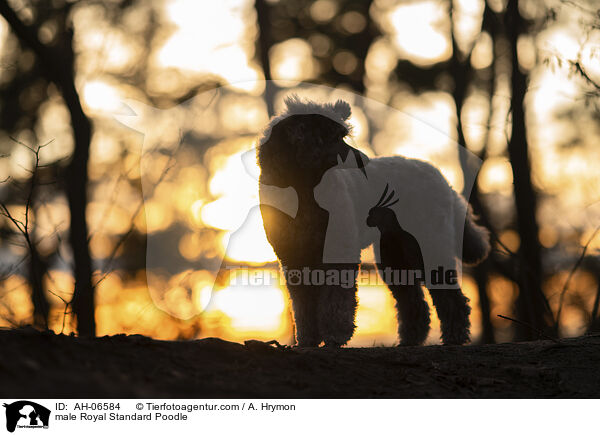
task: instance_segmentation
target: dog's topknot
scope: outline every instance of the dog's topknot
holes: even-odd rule
[[[352,129],[350,124],[347,122],[351,115],[351,106],[345,101],[339,99],[334,103],[319,103],[309,100],[300,98],[297,94],[291,94],[285,98],[284,102],[286,107],[284,111],[270,120],[263,133],[258,145],[261,145],[268,140],[273,127],[283,120],[294,115],[322,115],[334,121],[344,127],[346,134],[350,134]]]
[[[335,103],[318,103],[308,100],[302,100],[297,94],[293,94],[285,98],[286,110],[282,115],[287,116],[301,114],[317,114],[325,116],[335,121],[345,124],[351,115],[351,108],[349,104],[339,98]]]

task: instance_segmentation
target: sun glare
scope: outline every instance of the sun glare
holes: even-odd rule
[[[159,66],[165,68],[172,67],[197,72],[218,75],[233,85],[247,91],[255,91],[260,77],[257,68],[253,66],[249,58],[253,46],[248,42],[253,40],[247,36],[254,30],[246,16],[252,6],[248,1],[200,2],[192,0],[170,0],[166,6],[167,15],[177,28],[160,49],[156,59]]]
[[[268,242],[265,235],[262,218],[258,207],[253,207],[248,215],[242,226],[234,232],[224,236],[222,240],[222,244],[228,258],[232,260],[245,262],[253,264],[261,264],[276,261],[277,258],[271,246]]]
[[[479,187],[483,193],[501,193],[506,195],[512,193],[512,185],[513,177],[510,163],[507,158],[497,157],[489,157],[483,164],[478,179]]]
[[[110,85],[102,81],[90,81],[84,85],[83,95],[85,103],[89,108],[95,111],[108,112],[116,112],[122,104],[117,91]]]
[[[306,80],[312,78],[315,72],[314,60],[312,56],[312,50],[310,45],[304,40],[297,38],[293,38],[273,46],[270,52],[273,72],[273,77],[277,80],[286,80],[293,81]]]
[[[232,326],[242,329],[275,329],[281,324],[281,316],[284,311],[286,304],[282,291],[278,288],[269,286],[231,286],[219,291],[215,296],[214,307],[221,311],[232,319]]]
[[[530,87],[532,90],[532,97],[533,108],[539,117],[544,117],[552,116],[552,112],[561,105],[570,104],[577,95],[579,91],[575,83],[569,79],[569,75],[568,71],[558,69],[554,71],[547,69],[542,69],[539,73],[532,81]]]
[[[201,207],[200,214],[202,221],[207,225],[221,230],[228,231],[221,239],[221,245],[228,258],[232,260],[257,264],[261,264],[277,260],[276,256],[266,238],[258,205],[258,181],[248,173],[256,174],[260,171],[253,160],[251,168],[245,168],[242,157],[244,151],[233,154],[226,158],[221,166],[214,174],[209,185],[210,192],[219,198]]]
[[[384,154],[390,152],[414,158],[433,160],[456,150],[455,142],[453,140],[453,121],[454,115],[453,108],[445,94],[437,93],[425,93],[417,97],[406,96],[403,100],[402,112],[397,113],[396,116],[389,117],[385,131],[381,133],[383,141],[387,137],[396,137],[401,143],[391,150],[384,150]],[[397,127],[403,125],[402,130]]]
[[[433,64],[450,56],[451,50],[443,24],[446,13],[437,1],[427,1],[422,3],[401,4],[390,13],[389,19],[393,27],[394,41],[401,54],[420,64]]]

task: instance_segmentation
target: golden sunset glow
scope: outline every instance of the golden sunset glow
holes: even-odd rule
[[[120,99],[116,90],[105,82],[99,81],[92,81],[85,84],[83,98],[90,109],[99,111],[110,112],[116,112],[120,106]]]
[[[296,81],[309,79],[313,77],[315,70],[314,70],[312,54],[310,45],[306,41],[299,39],[291,39],[273,47],[272,53],[273,59],[275,77],[285,80]]]
[[[258,54],[258,26],[254,0],[207,1],[169,0],[141,5],[125,21],[136,36],[115,25],[93,5],[74,5],[76,87],[85,112],[92,119],[87,216],[96,281],[98,334],[140,333],[164,339],[216,336],[233,341],[255,338],[292,343],[293,323],[289,298],[278,271],[277,258],[265,235],[259,204],[258,167],[254,150],[258,137],[270,118],[263,92],[267,87]],[[397,155],[426,160],[437,166],[454,189],[460,192],[466,186],[459,158],[456,105],[452,92],[456,83],[446,70],[433,90],[412,88],[396,69],[401,59],[427,69],[453,56],[447,4],[436,0],[374,1],[370,16],[341,10],[336,0],[317,0],[302,12],[321,26],[333,26],[350,39],[372,24],[379,32],[361,58],[347,47],[338,48],[325,31],[305,38],[274,24],[274,32],[290,36],[269,48],[275,113],[283,108],[284,97],[291,93],[321,101],[347,100],[352,106],[352,136],[345,141],[371,157]],[[590,96],[568,62],[579,60],[594,78],[600,77],[597,47],[600,42],[597,28],[584,38],[574,23],[559,22],[519,41],[519,66],[530,75],[525,104],[533,189],[540,193],[539,238],[543,248],[557,249],[568,240],[568,253],[588,242],[600,220],[600,153],[597,117],[584,118],[572,108]],[[470,70],[481,81],[496,73],[493,90],[475,84],[467,88],[461,119],[468,152],[482,153],[477,181],[480,193],[499,205],[502,222],[514,220],[513,169],[507,151],[511,125],[509,69],[496,59],[506,57],[505,39],[495,45],[491,33],[481,32],[483,0],[458,0],[454,23],[459,50],[471,49]],[[64,300],[73,292],[74,280],[66,270],[72,266],[72,253],[55,236],[68,228],[71,214],[63,191],[42,197],[35,219],[40,254],[52,256],[46,280],[52,306],[51,329],[72,333],[73,327],[68,321],[63,331]],[[392,345],[398,342],[395,302],[388,288],[369,282],[358,289],[357,331],[350,346]],[[36,113],[37,125],[19,132],[16,139],[55,139],[44,151],[41,164],[61,162],[55,169],[62,172],[74,147],[68,110],[53,85]],[[21,269],[0,283],[0,327],[9,315],[21,322],[31,318],[33,310]],[[512,306],[518,291],[505,277],[491,274],[489,283],[492,318]],[[32,152],[16,146],[6,159],[0,159],[0,172],[20,182],[31,176]],[[278,276],[275,282],[258,286],[236,285],[221,268],[227,265]],[[465,274],[463,289],[472,302],[473,335],[480,334],[477,284]],[[361,97],[346,84],[335,86],[321,78],[327,75],[356,79],[365,95]],[[504,228],[499,233],[500,241],[514,251],[521,243],[517,230]],[[24,255],[23,244],[0,241],[0,255]],[[125,109],[124,101],[138,101],[143,109],[127,113],[130,124],[116,121]],[[564,311],[573,334],[586,322],[574,311]],[[432,331],[428,343],[439,343],[439,321],[432,310]],[[572,285],[594,287],[594,278],[581,273]],[[8,27],[0,19],[0,43],[9,50]],[[155,33],[139,30],[152,14],[158,29]],[[600,251],[600,235],[590,242],[588,253]],[[10,212],[23,217],[23,204],[10,205]],[[566,278],[559,274],[548,280],[558,288]],[[364,263],[374,263],[371,248],[363,253]],[[143,59],[147,61],[142,71],[133,68]],[[3,80],[14,72],[1,71]],[[155,262],[147,270],[144,261]]]
[[[228,258],[236,261],[260,264],[275,261],[276,257],[265,235],[261,216],[257,208],[259,203],[258,194],[258,183],[256,179],[252,178],[251,173],[258,173],[258,167],[253,161],[253,168],[245,168],[242,159],[243,150],[228,157],[222,162],[222,166],[216,170],[209,184],[209,188],[212,194],[218,196],[216,200],[201,207],[200,216],[204,224],[228,232],[221,237],[221,247]]]
[[[389,19],[393,27],[394,35],[394,41],[400,51],[404,56],[413,58],[424,64],[432,64],[450,55],[451,51],[446,32],[441,29],[439,23],[446,14],[443,7],[436,1],[426,1],[418,3],[401,4],[391,11]],[[419,43],[415,44],[416,39]]]
[[[505,194],[510,194],[513,179],[511,166],[508,160],[503,158],[490,158],[485,161],[480,171],[478,182],[480,189],[484,192],[501,192]]]
[[[248,58],[248,37],[254,31],[244,20],[244,15],[252,5],[249,1],[210,3],[191,0],[169,0],[166,5],[167,16],[177,29],[169,38],[160,49],[157,56],[157,61],[160,66],[178,68],[203,73],[216,74],[226,79],[226,81],[249,91],[254,90],[254,85],[245,85],[241,82],[256,82],[260,77],[257,68],[252,65]],[[193,46],[195,55],[190,55],[190,50]]]

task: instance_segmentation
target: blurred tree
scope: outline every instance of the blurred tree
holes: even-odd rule
[[[456,117],[457,140],[460,145],[466,148],[465,127],[462,120],[465,101],[470,86],[487,87],[487,92],[489,96],[488,123],[486,130],[488,135],[484,138],[483,147],[478,156],[484,160],[493,109],[491,102],[495,87],[495,65],[494,60],[483,74],[484,78],[477,74],[472,64],[473,44],[467,54],[461,51],[457,42],[457,34],[455,12],[457,8],[456,0],[452,0],[449,5],[451,28],[450,34],[452,49],[452,56],[449,62],[448,70],[454,82],[454,86],[452,94],[455,103]],[[477,287],[481,314],[481,326],[482,330],[481,339],[483,343],[495,343],[494,329],[491,320],[491,310],[488,289],[491,258],[488,258],[474,268],[473,273]],[[498,28],[498,22],[496,14],[492,11],[486,1],[484,5],[481,32],[487,32],[492,40],[492,51]],[[475,182],[470,193],[469,200],[476,214],[487,228],[492,228],[481,200],[481,194],[478,183]],[[460,154],[461,166],[465,175],[470,170],[465,152]],[[467,192],[463,191],[463,195],[467,196]]]
[[[509,0],[505,14],[505,27],[511,50],[511,110],[512,118],[510,139],[508,143],[508,152],[513,173],[515,202],[520,243],[519,253],[520,257],[519,280],[520,290],[517,302],[517,313],[520,319],[527,322],[535,329],[544,331],[553,325],[553,316],[542,289],[542,277],[541,248],[538,236],[539,228],[536,217],[537,201],[531,178],[531,168],[525,116],[524,101],[528,86],[528,76],[519,66],[518,49],[519,37],[527,32],[527,23],[519,11],[519,0]],[[516,338],[524,340],[537,338],[536,331],[518,323]]]
[[[34,167],[29,184],[29,192],[25,206],[26,206],[25,213],[31,213],[31,218],[27,216],[25,218],[24,234],[30,257],[29,262],[29,275],[32,288],[32,301],[34,309],[33,313],[34,317],[34,326],[41,328],[48,329],[50,304],[46,295],[46,290],[43,282],[43,278],[47,271],[47,263],[38,250],[35,231],[28,229],[30,219],[33,223],[36,218],[36,185],[39,181],[40,152],[41,148],[34,149],[35,157]]]
[[[465,101],[474,88],[480,88],[488,94],[490,100],[487,130],[488,134],[484,139],[482,149],[477,156],[484,160],[492,113],[492,100],[495,87],[495,62],[481,71],[474,70],[471,57],[476,39],[463,50],[458,45],[457,14],[459,7],[456,0],[449,0],[446,4],[450,25],[449,35],[452,53],[450,58],[426,67],[419,66],[406,59],[400,59],[395,68],[395,75],[409,86],[415,92],[424,92],[430,90],[449,90],[454,100],[455,110],[457,141],[459,145],[466,148],[465,127],[463,121]],[[491,310],[488,289],[488,277],[492,263],[498,261],[493,252],[488,259],[474,268],[473,273],[477,286],[481,314],[482,342],[491,343],[495,342],[494,331],[490,316]],[[486,32],[495,42],[499,25],[497,14],[485,2],[480,32]],[[483,204],[478,183],[474,183],[468,199],[474,210],[486,227],[491,228],[491,223]],[[465,152],[459,154],[460,162],[465,174],[472,172]],[[448,88],[447,82],[452,83]],[[469,192],[463,191],[464,196]],[[470,186],[465,185],[465,190]]]
[[[33,326],[43,329],[48,329],[50,305],[46,293],[43,278],[47,271],[47,259],[40,254],[38,247],[39,240],[36,236],[35,225],[37,204],[36,197],[40,174],[40,155],[40,151],[43,147],[32,148],[25,144],[19,143],[33,153],[34,159],[33,168],[30,173],[32,177],[24,182],[18,182],[7,178],[0,183],[5,185],[3,200],[0,204],[0,215],[6,218],[11,225],[7,239],[14,237],[21,240],[26,252],[25,259],[21,261],[17,265],[26,260],[27,266],[26,274],[31,288],[30,297],[33,308]],[[11,212],[9,205],[20,204],[24,211],[22,215]],[[11,273],[3,272],[1,275],[17,272],[18,266]]]
[[[592,310],[590,317],[590,321],[588,327],[588,332],[595,333],[600,331],[600,319],[599,315],[600,299],[600,278],[597,281],[597,288]]]
[[[553,325],[552,313],[542,289],[541,245],[538,239],[538,233],[536,197],[532,182],[527,139],[524,100],[527,90],[528,77],[518,64],[517,45],[519,38],[527,32],[527,22],[520,14],[518,0],[510,0],[505,10],[496,13],[485,0],[481,32],[486,32],[492,39],[493,54],[491,65],[483,71],[473,70],[471,59],[472,51],[462,52],[458,45],[454,14],[457,8],[456,2],[452,0],[448,3],[449,10],[452,57],[425,69],[407,60],[399,60],[395,72],[416,92],[439,88],[439,83],[445,84],[444,77],[450,77],[452,81],[451,92],[455,103],[457,136],[459,144],[466,146],[463,121],[463,107],[471,87],[480,87],[490,96],[487,132],[480,158],[484,158],[493,110],[491,102],[495,92],[495,72],[498,62],[507,63],[495,49],[506,39],[509,51],[511,74],[510,86],[512,98],[510,112],[512,116],[511,133],[508,140],[507,150],[513,173],[516,216],[516,228],[520,237],[520,249],[514,261],[507,262],[492,253],[489,259],[475,269],[474,274],[477,283],[482,314],[482,341],[493,342],[493,330],[490,318],[490,305],[486,287],[491,266],[519,285],[520,290],[516,308],[518,317],[526,323],[516,323],[516,338],[521,339],[532,339],[536,334],[535,329],[546,330]],[[494,237],[498,240],[482,201],[477,182],[469,199],[476,213],[481,216],[483,223],[491,229]],[[460,161],[466,170],[467,161]]]
[[[269,53],[269,51],[273,44],[270,28],[270,14],[269,7],[266,0],[255,0],[255,8],[257,16],[257,23],[259,31],[259,35],[257,39],[257,50],[265,79],[265,101],[267,106],[267,110],[269,118],[274,115],[274,96],[277,88],[273,82]]]
[[[5,48],[2,53],[3,61],[2,81],[0,87],[0,126],[10,134],[15,134],[24,129],[32,131],[38,120],[39,113],[38,108],[48,97],[47,91],[48,82],[42,73],[39,60],[28,48],[19,46],[16,39],[7,38]],[[35,241],[34,228],[28,228],[33,243],[27,247],[27,270],[24,274],[30,282],[34,318],[33,322],[36,327],[47,328],[48,324],[49,305],[43,279],[49,255],[41,255]],[[18,205],[28,209],[31,216],[31,221],[35,221],[37,206],[37,193],[36,178],[42,177],[48,183],[47,175],[55,170],[49,166],[44,168],[33,167],[29,180],[8,180],[5,186],[3,203]],[[38,16],[40,22],[48,20],[50,13],[47,9],[43,9]],[[20,238],[23,234],[14,227],[8,232],[12,235],[16,234]],[[12,140],[3,146],[22,146]],[[29,149],[33,144],[21,144]]]
[[[593,33],[600,30],[600,8],[594,0],[588,1],[587,4],[582,5],[576,2],[568,0],[562,0],[562,4],[575,10],[585,16],[580,22],[582,32],[585,36],[584,41],[588,43]],[[597,97],[600,96],[600,80],[597,76],[593,76],[589,71],[583,60],[584,55],[582,46],[575,59],[569,59],[565,60],[570,67],[572,72],[583,79],[588,88],[584,93],[586,103],[588,104],[592,101],[597,102]],[[598,58],[597,49],[594,49],[589,55],[590,59]],[[556,19],[556,12],[552,10],[548,17],[551,20]],[[594,113],[598,115],[598,109]]]
[[[88,243],[88,232],[86,219],[88,158],[91,135],[91,123],[83,110],[75,84],[73,40],[73,30],[68,18],[72,3],[62,2],[54,2],[51,7],[44,2],[36,2],[24,10],[32,18],[28,24],[12,8],[6,0],[0,0],[0,12],[22,44],[32,50],[39,63],[40,77],[56,85],[69,111],[75,147],[64,176],[65,188],[69,204],[70,214],[69,240],[73,252],[74,264],[75,287],[72,304],[77,320],[77,329],[81,336],[94,336],[96,328],[94,310],[94,293],[91,279],[92,269]],[[43,25],[50,23],[55,27],[55,34],[49,44],[43,43],[39,37]],[[52,11],[52,15],[48,16],[41,11]],[[40,23],[40,18],[47,19]]]
[[[373,0],[342,0],[338,1],[322,0],[306,0],[270,3],[265,0],[255,0],[255,6],[260,34],[258,41],[258,52],[266,79],[283,79],[287,77],[274,77],[270,67],[269,52],[273,46],[293,38],[299,38],[309,43],[317,62],[318,78],[320,82],[334,86],[345,85],[362,95],[365,91],[365,68],[364,61],[371,45],[381,32],[371,18],[370,11]]]
[[[545,25],[550,26],[556,23],[560,14],[565,12],[571,17],[578,17],[577,22],[581,36],[579,49],[573,57],[565,57],[557,52],[550,52],[543,57],[543,63],[552,71],[567,68],[570,76],[577,85],[581,98],[575,99],[556,114],[557,120],[564,120],[574,126],[573,134],[567,134],[558,145],[561,150],[580,151],[596,147],[596,143],[590,140],[593,135],[589,128],[596,129],[596,135],[600,130],[600,78],[592,64],[598,60],[598,48],[592,42],[600,29],[600,9],[595,1],[591,0],[572,1],[562,0],[559,6],[548,10]],[[565,293],[571,292],[569,303],[580,311],[581,315],[588,319],[588,332],[600,330],[599,306],[600,302],[600,255],[589,252],[588,247],[598,233],[598,227],[582,249],[581,257],[567,260],[573,265],[560,295],[555,322],[555,330],[558,331],[561,325],[561,314],[566,303]],[[578,267],[592,274],[596,280],[596,293],[590,309],[580,295],[569,288],[569,282]],[[579,232],[584,233],[583,227]]]
[[[482,86],[487,87],[486,91],[488,96],[488,110],[487,123],[483,140],[483,148],[477,156],[484,160],[490,135],[492,118],[494,111],[492,102],[496,89],[496,70],[497,66],[496,59],[497,55],[495,46],[498,41],[499,25],[499,17],[490,7],[487,1],[484,1],[484,9],[483,13],[481,31],[488,34],[491,39],[492,61],[482,74],[487,77]],[[473,275],[477,285],[482,322],[482,334],[481,341],[485,343],[491,343],[495,342],[494,328],[491,319],[491,307],[489,295],[489,276],[497,259],[493,251],[488,258],[474,268]],[[489,216],[489,212],[484,206],[482,199],[482,194],[479,188],[479,183],[475,182],[471,194],[470,201],[476,214],[480,217],[481,221],[488,229],[492,228]],[[464,140],[464,126],[461,121],[462,116],[457,104],[457,116],[460,123],[458,129],[463,131],[462,136]],[[469,57],[469,68],[472,68],[472,63]],[[466,141],[462,144],[466,145]]]

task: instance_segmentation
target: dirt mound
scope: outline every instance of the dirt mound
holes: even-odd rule
[[[491,345],[378,348],[309,349],[282,348],[255,341],[243,345],[212,338],[192,341],[166,342],[135,335],[121,335],[91,339],[43,333],[30,329],[0,330],[0,395],[9,398],[130,398],[147,397],[170,398],[416,398],[479,398],[600,397],[600,335],[562,340],[558,343],[545,341]]]

